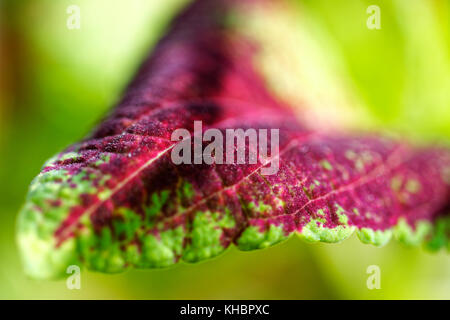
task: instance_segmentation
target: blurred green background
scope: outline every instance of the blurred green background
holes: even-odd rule
[[[0,299],[73,299],[197,299],[238,299],[369,298],[380,299],[403,298],[450,299],[450,256],[445,253],[431,254],[419,249],[410,249],[393,242],[381,249],[361,244],[355,237],[336,245],[308,245],[295,238],[269,249],[253,252],[240,252],[234,248],[213,260],[193,265],[184,263],[165,270],[131,271],[115,276],[82,271],[81,290],[68,290],[64,281],[36,281],[28,279],[23,274],[14,240],[15,217],[24,199],[29,183],[47,158],[84,136],[116,101],[146,52],[162,34],[171,18],[188,1],[180,0],[151,1],[147,0],[0,0]],[[450,2],[446,0],[407,0],[371,1],[297,0],[294,5],[301,19],[299,32],[307,33],[313,46],[321,50],[328,73],[338,72],[343,78],[329,86],[346,82],[369,118],[360,122],[360,130],[368,127],[402,133],[414,141],[436,141],[448,143],[450,139],[450,39],[449,28]],[[66,29],[67,7],[73,3],[81,7],[81,29]],[[381,10],[381,30],[368,30],[366,7],[378,4]],[[381,290],[368,290],[366,268],[377,264],[381,270]],[[332,87],[318,87],[325,96]]]

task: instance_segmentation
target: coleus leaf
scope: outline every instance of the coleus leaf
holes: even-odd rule
[[[18,222],[18,241],[27,273],[35,278],[51,278],[61,276],[70,264],[84,264],[90,269],[105,272],[120,272],[129,267],[145,268],[166,267],[180,260],[194,262],[217,256],[233,243],[243,250],[264,248],[284,240],[294,233],[311,242],[340,242],[356,231],[361,241],[379,246],[385,244],[393,235],[407,244],[415,245],[425,241],[434,249],[448,245],[449,225],[448,209],[450,186],[450,151],[441,149],[413,149],[406,144],[379,137],[331,136],[305,128],[285,106],[270,94],[261,78],[253,68],[252,60],[256,47],[227,26],[226,19],[235,5],[234,1],[208,1],[196,2],[175,21],[171,30],[142,66],[118,105],[88,138],[68,148],[48,161],[32,183]],[[203,122],[203,129],[216,128],[222,131],[228,128],[279,129],[279,152],[268,161],[279,161],[279,171],[273,175],[263,175],[262,170],[272,164],[260,158],[256,164],[208,164],[174,165],[169,154],[177,142],[171,140],[171,133],[178,128],[186,128],[192,133],[195,119]]]

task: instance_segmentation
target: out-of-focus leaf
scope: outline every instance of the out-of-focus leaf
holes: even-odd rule
[[[381,246],[386,243],[393,234],[405,243],[415,245],[427,240],[433,249],[448,245],[448,216],[445,211],[448,205],[450,170],[450,152],[438,149],[414,150],[405,144],[378,137],[331,136],[307,129],[297,121],[288,108],[271,96],[258,73],[253,68],[252,60],[256,47],[227,26],[227,15],[237,2],[203,0],[195,3],[175,21],[171,30],[140,69],[118,105],[87,139],[68,148],[48,161],[32,183],[26,203],[19,216],[18,239],[27,273],[38,278],[51,278],[64,274],[68,265],[82,263],[91,269],[106,272],[120,272],[129,267],[149,268],[170,266],[181,259],[191,262],[207,259],[222,253],[232,242],[244,250],[264,248],[279,242],[296,233],[307,241],[340,242],[357,230],[361,241]],[[170,139],[174,129],[185,128],[192,134],[195,120],[202,120],[204,129],[279,129],[279,153],[271,155],[270,162],[262,158],[255,164],[208,164],[175,165],[171,160],[170,154],[176,143]],[[274,161],[279,161],[279,171],[272,175],[263,175],[261,171]]]

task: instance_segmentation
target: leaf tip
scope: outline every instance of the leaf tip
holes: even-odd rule
[[[74,239],[69,239],[59,246],[57,246],[53,237],[41,237],[37,226],[27,223],[29,216],[34,213],[25,207],[20,213],[17,225],[17,243],[26,275],[34,279],[57,279],[63,277],[66,273],[66,268],[70,265],[77,263],[76,247]]]

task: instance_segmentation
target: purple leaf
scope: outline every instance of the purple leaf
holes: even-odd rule
[[[198,1],[175,21],[171,30],[141,67],[119,104],[87,139],[68,148],[47,162],[32,183],[18,222],[18,240],[27,273],[36,278],[59,277],[70,264],[84,264],[90,269],[105,272],[120,272],[130,267],[147,268],[166,267],[180,260],[194,262],[217,256],[233,243],[243,250],[264,248],[284,240],[294,233],[307,241],[340,242],[356,231],[361,241],[381,246],[393,235],[407,244],[415,245],[427,241],[433,249],[448,245],[449,224],[450,154],[448,150],[438,149],[416,150],[405,144],[378,137],[329,136],[304,128],[290,110],[268,92],[259,74],[254,70],[252,60],[256,47],[225,25],[225,19],[232,1]],[[184,128],[193,133],[195,121],[202,121],[203,132],[214,127],[224,133],[226,129],[279,129],[279,151],[266,162],[261,157],[255,164],[174,164],[170,156],[177,142],[170,138],[175,129]],[[280,165],[276,174],[264,175],[262,171],[276,162]]]

